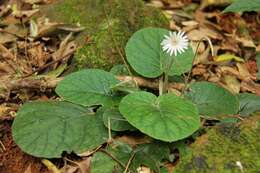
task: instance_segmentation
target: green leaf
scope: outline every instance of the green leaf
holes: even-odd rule
[[[247,93],[241,93],[243,94],[239,94],[238,97],[240,105],[240,110],[239,114],[243,116],[248,116],[253,113],[257,111],[260,111],[260,96],[257,96],[253,94]]]
[[[117,166],[119,167],[115,160],[114,160],[110,157],[104,153],[100,152],[98,152],[94,154],[94,155],[91,159],[91,173],[115,173],[113,172],[118,173],[120,172],[115,172],[115,167]]]
[[[111,88],[120,82],[115,78],[113,74],[102,70],[96,69],[87,69],[89,70],[84,70],[73,73],[65,77],[65,79],[60,82],[55,90],[58,95],[68,101],[85,106],[102,105],[111,105],[117,98],[113,92]]]
[[[235,1],[224,10],[223,12],[237,12],[252,11],[256,11],[256,12],[260,11],[260,0],[237,0]]]
[[[143,144],[139,145],[134,149],[128,144],[117,141],[113,141],[112,145],[110,145],[105,151],[107,153],[99,152],[95,153],[93,158],[91,160],[91,172],[94,173],[121,173],[125,170],[119,164],[109,156],[112,156],[118,160],[125,168],[130,158],[134,155],[130,164],[129,169],[132,172],[136,172],[137,168],[141,166],[146,166],[159,173],[160,171],[160,167],[162,164],[162,159],[169,157],[170,151],[168,145],[164,143],[157,143]]]
[[[192,66],[192,63],[194,55],[193,51],[191,47],[189,47],[184,53],[180,54],[179,54],[175,57],[168,54],[164,53],[164,56],[161,57],[161,62],[163,67],[164,65],[164,72],[166,72],[167,66],[170,62],[166,62],[168,61],[170,61],[171,58],[174,58],[174,60],[171,68],[169,72],[169,75],[172,76],[176,75],[180,75],[191,70]],[[162,60],[166,60],[164,59],[168,60],[165,62]]]
[[[156,139],[164,141],[176,141],[187,137],[197,130],[200,125],[200,120],[197,109],[191,102],[181,98],[173,94],[168,94],[157,97],[151,93],[145,92],[138,92],[128,95],[122,99],[119,106],[119,110],[122,114],[128,121],[132,125],[144,133]]]
[[[108,122],[110,122],[110,129],[114,131],[120,131],[133,130],[137,130],[132,126],[127,122],[127,121],[121,114],[118,109],[119,108],[104,108],[103,119],[104,123],[107,128],[109,128]],[[100,109],[102,109],[101,107]]]
[[[114,157],[122,163],[124,167],[126,166],[127,162],[131,156],[132,148],[127,144],[116,141],[114,141],[105,151],[107,152],[105,153],[103,152],[99,152],[95,153],[91,160],[91,173],[122,173],[124,170],[120,164],[114,160],[107,154],[106,153],[108,153]]]
[[[174,58],[173,64],[170,70],[170,75],[179,75],[188,71],[191,69],[193,56],[194,55],[191,47],[182,54],[178,54],[175,58],[175,56],[171,56],[167,53],[162,50],[161,43],[164,38],[164,36],[169,34],[169,31],[165,29],[155,28],[146,28],[138,31],[131,37],[126,46],[125,50],[127,59],[129,63],[136,72],[143,76],[150,78],[154,78],[160,76],[164,72],[168,70],[169,63],[171,58]]]
[[[138,145],[136,149],[134,151],[136,154],[132,162],[131,166],[133,170],[135,170],[139,167],[143,165],[148,167],[154,171],[159,173],[160,172],[160,168],[162,165],[162,160],[168,158],[170,154],[170,150],[167,144],[158,142],[156,143],[144,144]]]
[[[63,151],[80,153],[89,150],[93,149],[106,141],[107,137],[107,131],[103,124],[101,117],[98,117],[93,113],[89,111],[85,108],[68,102],[60,102],[53,101],[49,102],[33,102],[24,104],[19,110],[12,126],[12,134],[14,140],[23,151],[36,157],[55,158],[60,157]]]
[[[238,111],[239,107],[239,103],[237,98],[228,91],[227,90],[212,83],[208,82],[197,82],[190,85],[189,92],[186,93],[185,96],[193,101],[197,106],[201,115],[210,116],[218,116],[223,115],[236,114]]]

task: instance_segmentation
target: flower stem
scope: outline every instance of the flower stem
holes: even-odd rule
[[[161,92],[162,94],[167,93],[168,93],[168,87],[169,73],[173,64],[174,60],[173,56],[170,60],[170,61],[166,69],[166,72],[162,75],[161,79],[163,80],[163,87]]]
[[[159,95],[162,95],[163,94],[164,86],[164,75],[162,75],[161,77],[160,75],[159,82]]]
[[[168,91],[168,73],[165,73],[164,76],[164,92],[162,93],[167,93]]]

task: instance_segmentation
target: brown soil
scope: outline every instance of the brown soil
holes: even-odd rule
[[[32,157],[32,156],[26,154],[19,149],[17,145],[13,142],[11,132],[11,122],[9,122],[5,121],[0,124],[0,140],[4,145],[6,150],[2,152],[0,149],[0,173],[24,173],[26,169],[30,166],[31,166],[31,173],[50,173],[46,168],[41,162],[40,159]]]

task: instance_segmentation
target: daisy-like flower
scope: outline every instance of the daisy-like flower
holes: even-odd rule
[[[189,40],[188,39],[184,32],[180,31],[178,33],[176,32],[169,32],[169,35],[165,35],[163,41],[161,43],[162,49],[168,53],[172,56],[174,54],[176,57],[178,53],[182,53],[186,50],[184,49],[188,49]]]

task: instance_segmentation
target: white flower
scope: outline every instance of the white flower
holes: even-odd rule
[[[178,53],[182,53],[186,50],[184,49],[188,49],[189,40],[188,39],[184,32],[180,31],[178,33],[176,32],[169,32],[169,35],[165,35],[164,38],[164,39],[161,43],[162,49],[168,53],[172,56],[173,54],[173,52],[176,57]]]

